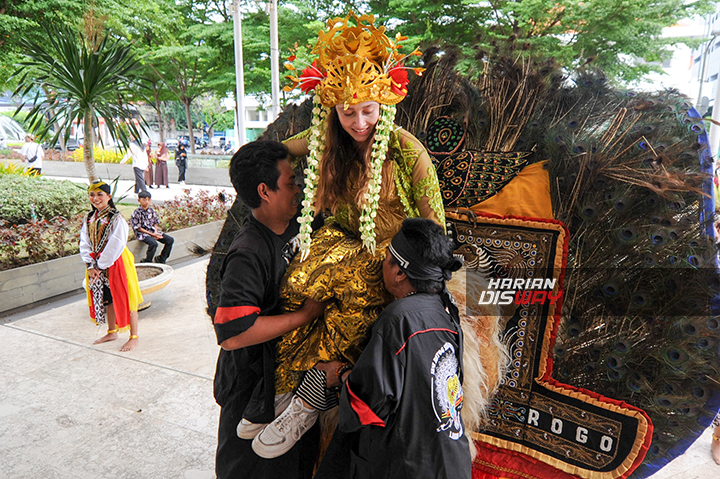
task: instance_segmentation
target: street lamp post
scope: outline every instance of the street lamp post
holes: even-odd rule
[[[271,110],[272,118],[269,118],[271,122],[275,120],[279,114],[279,92],[280,88],[279,73],[279,50],[278,27],[278,21],[277,0],[271,0],[268,4],[270,24],[271,76],[272,107]]]
[[[703,87],[705,80],[705,76],[707,64],[707,60],[709,53],[710,48],[713,44],[715,40],[720,34],[720,30],[715,30],[711,32],[712,37],[705,48],[701,69],[700,82],[697,101],[696,104],[696,108],[699,112],[700,104],[701,104]]]
[[[244,104],[244,74],[243,67],[242,34],[240,4],[240,0],[234,0],[233,5],[234,41],[235,64],[236,80],[236,124],[235,126],[236,150],[246,143],[246,139]]]

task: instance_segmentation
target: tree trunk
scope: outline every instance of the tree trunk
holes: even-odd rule
[[[96,182],[99,178],[96,172],[94,160],[94,139],[93,116],[93,111],[91,107],[88,107],[84,116],[84,134],[83,155],[84,163],[90,183]]]
[[[165,127],[159,99],[159,95],[156,82],[153,82],[152,87],[153,85],[153,90],[155,102],[155,107],[157,112],[158,118],[158,126],[160,138],[160,142],[165,142]]]
[[[191,154],[195,154],[195,143],[194,139],[193,126],[191,118],[190,106],[191,100],[186,98],[182,101],[185,109],[187,125],[188,125],[189,137],[190,146],[191,150]]]

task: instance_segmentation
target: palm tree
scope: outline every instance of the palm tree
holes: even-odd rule
[[[131,52],[131,46],[114,39],[96,34],[86,39],[66,25],[53,31],[49,29],[47,33],[48,47],[28,40],[22,40],[25,56],[14,76],[19,79],[15,94],[33,100],[23,101],[17,110],[16,115],[28,102],[32,101],[32,107],[26,119],[31,131],[42,138],[47,136],[54,123],[58,126],[49,142],[54,146],[61,135],[68,140],[75,119],[84,121],[84,143],[83,154],[87,175],[91,182],[99,179],[95,169],[93,150],[95,143],[94,128],[98,123],[98,118],[103,118],[111,136],[127,148],[131,136],[140,139],[139,131],[131,120],[133,114],[129,107],[129,99],[136,95],[143,80],[139,75],[141,64]]]

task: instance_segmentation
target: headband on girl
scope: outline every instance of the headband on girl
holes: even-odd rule
[[[106,183],[100,180],[90,184],[88,188],[88,192],[92,192],[100,190],[105,192],[106,194],[111,195],[111,190],[110,186]]]

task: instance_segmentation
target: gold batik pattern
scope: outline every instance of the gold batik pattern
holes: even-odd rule
[[[391,295],[385,290],[382,277],[382,264],[389,239],[379,244],[374,255],[362,246],[362,242],[353,235],[349,235],[338,223],[331,223],[323,227],[314,236],[309,256],[304,262],[295,261],[289,266],[281,287],[281,294],[284,308],[289,311],[298,309],[307,296],[321,302],[330,300],[323,317],[285,335],[277,348],[276,389],[278,394],[291,391],[297,387],[300,373],[313,367],[317,362],[337,360],[354,363],[365,345],[368,331],[382,310],[392,299]]]
[[[394,298],[383,288],[382,265],[389,240],[399,231],[404,218],[422,216],[433,220],[444,226],[444,213],[442,206],[440,192],[434,169],[427,153],[412,136],[399,128],[391,133],[389,148],[390,160],[383,166],[388,169],[375,220],[376,251],[374,255],[363,247],[359,235],[359,210],[355,204],[344,204],[313,236],[309,255],[302,263],[297,256],[288,268],[281,285],[280,292],[285,312],[299,309],[305,298],[309,297],[317,301],[330,301],[323,317],[283,336],[277,347],[276,394],[293,391],[298,386],[301,373],[313,367],[317,362],[337,360],[354,364],[367,341],[367,333],[381,311]],[[286,142],[290,153],[297,156],[306,153],[306,135],[302,132]],[[354,197],[354,192],[349,192],[348,197]]]

